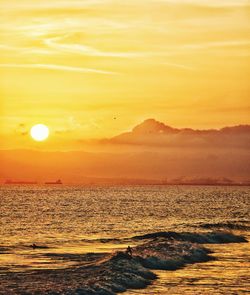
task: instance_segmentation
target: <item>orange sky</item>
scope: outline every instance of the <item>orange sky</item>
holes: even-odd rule
[[[144,119],[153,117],[175,127],[214,128],[229,125],[246,124],[250,123],[249,76],[250,23],[249,19],[250,5],[249,1],[239,0],[130,0],[126,1],[114,0],[39,0],[0,0],[0,20],[1,24],[0,39],[0,97],[1,101],[0,134],[2,140],[0,148],[78,149],[80,141],[84,139],[110,137],[129,129]],[[44,143],[33,142],[27,132],[35,123],[44,123],[50,127],[51,137]]]

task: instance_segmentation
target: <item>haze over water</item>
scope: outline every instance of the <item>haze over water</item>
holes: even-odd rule
[[[14,294],[25,290],[29,293],[34,291],[33,283],[36,282],[35,287],[40,293],[51,291],[58,292],[65,290],[71,294],[78,294],[75,290],[82,290],[80,294],[93,294],[84,292],[85,284],[84,276],[91,271],[93,279],[98,281],[99,286],[103,286],[103,280],[95,278],[96,272],[95,265],[112,261],[106,255],[114,255],[119,250],[125,251],[127,245],[140,247],[134,252],[153,251],[163,260],[160,246],[166,246],[164,238],[156,233],[174,231],[181,235],[166,241],[169,248],[174,247],[175,259],[181,248],[181,253],[189,250],[190,238],[182,235],[189,232],[192,238],[197,240],[197,234],[215,231],[222,236],[213,239],[212,244],[205,244],[199,236],[198,244],[191,242],[193,250],[199,243],[215,252],[209,255],[217,259],[186,265],[183,269],[171,270],[151,270],[159,275],[148,288],[137,291],[133,289],[124,294],[245,294],[250,288],[249,265],[250,267],[249,243],[225,243],[224,231],[229,231],[233,236],[229,238],[234,240],[234,235],[243,235],[249,240],[250,213],[249,202],[249,187],[183,186],[108,186],[104,187],[64,186],[13,186],[5,185],[0,188],[0,233],[1,237],[0,252],[0,294]],[[33,243],[42,247],[37,249],[29,247]],[[61,284],[57,284],[55,278],[58,274]],[[106,271],[107,281],[112,274]],[[92,264],[86,270],[86,263]],[[99,253],[91,256],[88,252]],[[155,236],[144,236],[149,233]],[[46,279],[46,286],[42,283]]]

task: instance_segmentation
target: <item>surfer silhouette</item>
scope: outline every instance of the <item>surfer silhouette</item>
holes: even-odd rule
[[[126,251],[126,255],[127,253],[131,258],[132,256],[132,248],[129,246],[128,246]]]

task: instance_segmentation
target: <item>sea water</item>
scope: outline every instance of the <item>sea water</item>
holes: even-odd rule
[[[250,211],[250,200],[249,187],[226,186],[76,186],[55,185],[47,186],[26,186],[2,185],[0,189],[0,294],[20,294],[25,292],[29,294],[99,294],[115,294],[123,291],[125,295],[144,294],[244,294],[250,291],[250,249],[249,245]],[[124,254],[128,244],[132,247],[134,257]]]

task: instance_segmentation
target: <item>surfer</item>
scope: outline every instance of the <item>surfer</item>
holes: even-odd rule
[[[30,246],[34,249],[36,249],[38,246],[34,243]]]
[[[132,256],[132,248],[129,246],[128,246],[126,251],[126,255],[127,253],[131,258]]]

